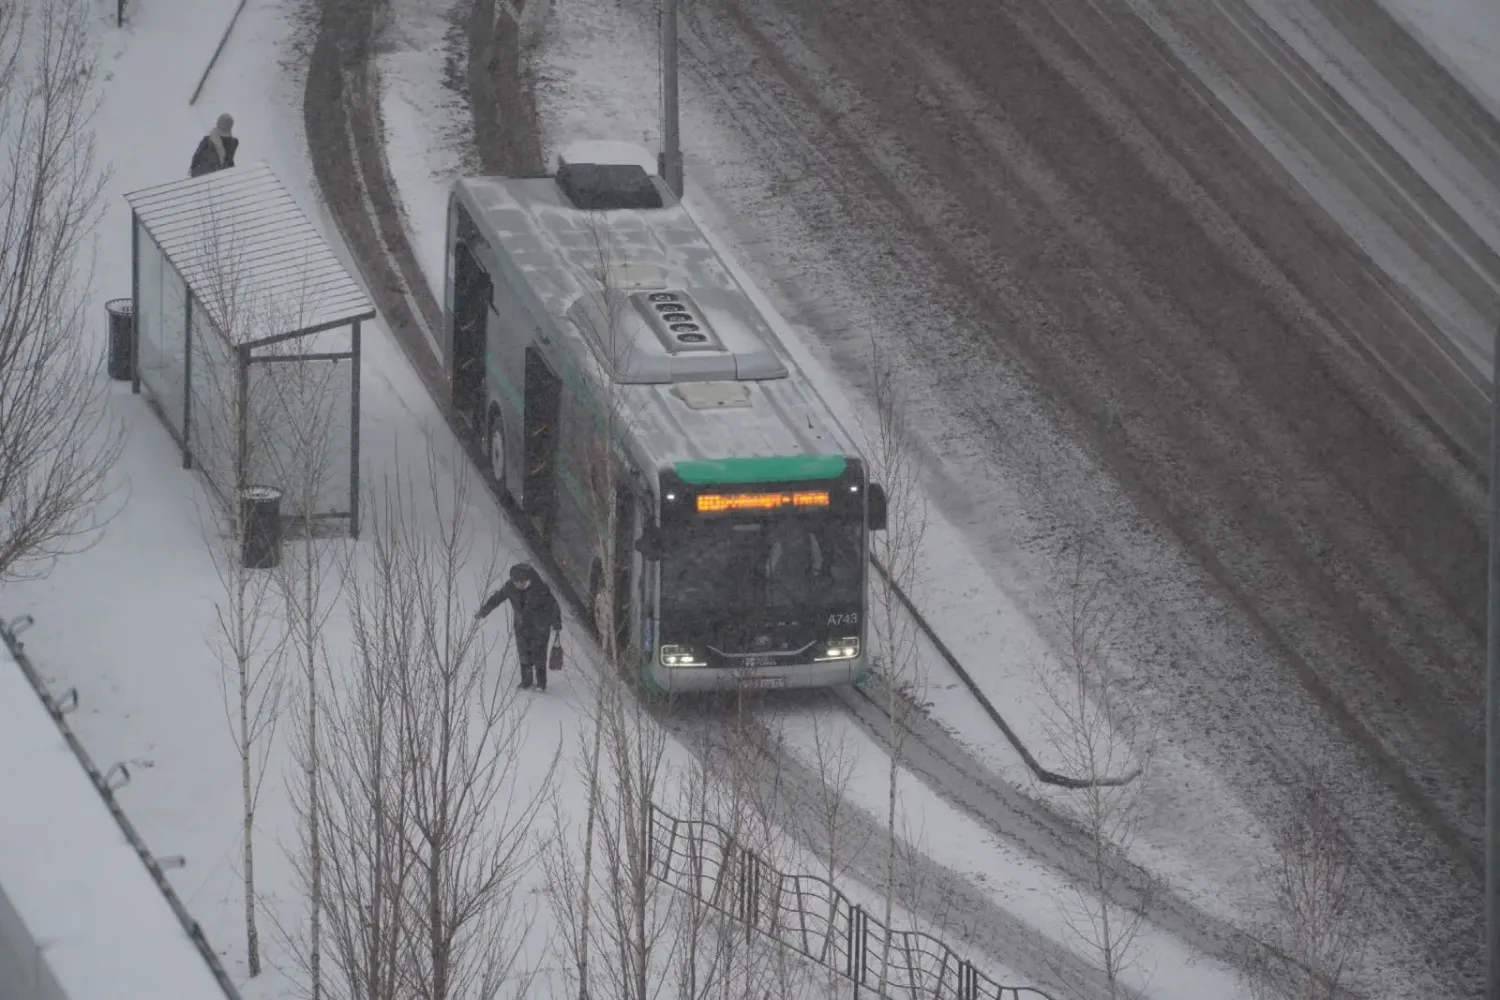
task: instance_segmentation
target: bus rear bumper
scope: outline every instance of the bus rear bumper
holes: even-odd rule
[[[827,687],[856,683],[862,680],[867,672],[867,664],[862,657],[853,661],[733,670],[715,667],[667,668],[655,662],[647,670],[649,687],[663,693],[682,693],[764,689],[798,689]]]

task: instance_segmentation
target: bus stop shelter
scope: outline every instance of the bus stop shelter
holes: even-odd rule
[[[350,534],[358,537],[361,324],[376,316],[371,301],[272,171],[263,164],[250,164],[140,190],[125,196],[132,210],[133,391],[144,394],[180,448],[184,468],[198,467],[221,502],[231,503],[248,487],[270,487],[282,492],[282,516],[292,522],[346,520]]]

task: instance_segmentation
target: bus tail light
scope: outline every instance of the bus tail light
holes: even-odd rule
[[[824,662],[848,660],[856,658],[860,651],[860,641],[858,637],[848,637],[827,642],[824,646],[824,650],[814,657],[816,662]]]
[[[660,649],[660,659],[663,666],[670,667],[701,667],[706,666],[706,658],[702,653],[692,647],[679,645],[663,645]]]

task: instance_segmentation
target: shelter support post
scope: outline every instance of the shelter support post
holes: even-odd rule
[[[139,224],[138,214],[132,209],[131,234],[131,290],[133,317],[131,336],[131,371],[132,393],[138,395],[141,389],[140,374],[140,332],[142,312],[140,298]]]
[[[663,0],[661,11],[661,39],[660,37],[663,105],[663,148],[660,154],[658,172],[674,195],[680,199],[684,192],[684,170],[680,146],[678,58],[678,0]]]
[[[1485,907],[1487,967],[1486,1000],[1500,1000],[1500,324],[1497,324],[1492,365],[1492,417],[1489,498],[1489,554],[1486,719]]]
[[[192,464],[190,423],[191,419],[192,352],[193,342],[192,336],[193,294],[189,288],[184,296],[185,304],[185,313],[183,387],[182,459],[183,469],[192,469]]]
[[[236,505],[242,490],[249,485],[249,441],[250,399],[249,370],[251,362],[251,350],[247,347],[238,347],[236,351],[236,388],[237,398],[234,403],[235,417],[237,423],[236,434],[237,438],[233,472],[233,487]]]
[[[355,320],[352,325],[352,355],[350,415],[351,452],[350,465],[350,537],[357,540],[359,536],[360,520],[360,439],[361,351],[362,325],[360,320]]]

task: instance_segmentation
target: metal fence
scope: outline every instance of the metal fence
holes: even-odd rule
[[[1022,1000],[1027,997],[1054,1000],[1038,988],[1000,985],[941,941],[925,933],[890,929],[822,877],[781,873],[719,825],[703,820],[682,820],[651,805],[650,872],[658,881],[693,895],[702,902],[847,978],[857,999],[865,989],[874,997],[922,998],[926,1000]],[[889,957],[882,961],[889,941]]]

